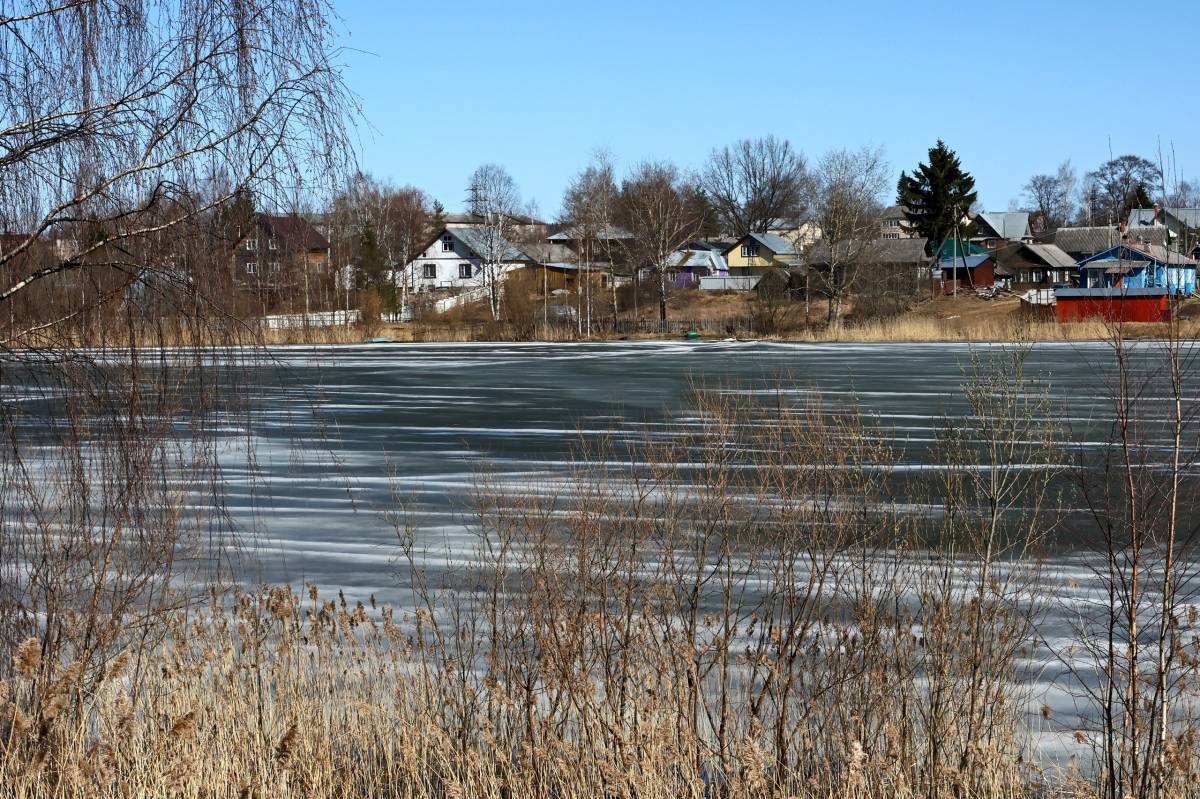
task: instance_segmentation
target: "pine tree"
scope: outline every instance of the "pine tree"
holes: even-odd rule
[[[898,185],[898,204],[904,208],[912,230],[928,239],[934,252],[954,233],[956,226],[977,199],[974,178],[962,169],[958,156],[939,139],[934,147],[929,149],[929,163],[921,163],[911,176],[902,172]]]
[[[435,199],[434,201],[429,223],[430,231],[430,235],[438,233],[445,226],[446,218],[446,213],[445,208],[441,202]]]

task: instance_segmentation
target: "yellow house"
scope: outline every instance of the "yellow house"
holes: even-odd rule
[[[731,276],[743,276],[760,275],[773,268],[787,268],[801,265],[800,254],[792,243],[784,237],[769,233],[750,233],[740,239],[724,252]]]

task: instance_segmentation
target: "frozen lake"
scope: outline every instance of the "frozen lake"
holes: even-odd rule
[[[472,487],[482,469],[507,487],[561,477],[580,440],[665,437],[694,421],[693,393],[731,384],[796,400],[817,392],[831,409],[857,403],[901,453],[901,467],[916,471],[928,467],[929,447],[939,427],[967,408],[960,389],[973,354],[996,355],[1012,347],[942,344],[822,344],[636,342],[596,344],[432,344],[276,349],[277,374],[260,385],[254,414],[255,462],[234,456],[227,459],[229,501],[236,517],[255,532],[257,578],[267,581],[317,582],[362,598],[372,592],[384,598],[397,586],[394,531],[381,517],[402,499],[429,540],[470,546],[464,524]],[[1111,368],[1111,350],[1104,344],[1040,344],[1028,353],[1025,364],[1031,390],[1049,395],[1052,412],[1074,441],[1085,445],[1105,438],[1112,404],[1104,395],[1104,373]],[[1157,361],[1144,357],[1143,372]]]

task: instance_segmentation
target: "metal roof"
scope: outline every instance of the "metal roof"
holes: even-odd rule
[[[768,249],[775,254],[784,256],[797,254],[794,244],[786,238],[775,234],[758,232],[751,232],[725,251],[728,252],[735,248],[746,238],[750,238]]]
[[[1196,262],[1188,257],[1158,245],[1122,243],[1110,248],[1080,262],[1080,266],[1085,268],[1095,263],[1115,262],[1132,263],[1153,263],[1166,266],[1188,266],[1195,268]]]
[[[1098,287],[1094,288],[1056,288],[1054,291],[1056,299],[1061,298],[1108,298],[1131,297],[1159,297],[1167,295],[1169,290],[1165,287],[1149,288]]]
[[[617,225],[602,225],[591,238],[598,240],[626,240],[634,238],[633,234],[627,230]],[[579,240],[581,236],[581,227],[572,225],[561,231],[548,237],[548,241],[552,243],[559,243]]]
[[[1073,268],[1076,264],[1076,260],[1055,244],[1025,244],[1025,248],[1035,254],[1049,266],[1060,268]]]
[[[1189,228],[1200,228],[1200,208],[1167,207],[1160,210],[1166,214],[1173,217],[1183,225]],[[1140,208],[1131,210],[1128,222],[1130,228],[1160,226],[1164,224],[1158,220],[1158,210],[1151,208]]]
[[[1000,238],[1019,240],[1030,236],[1029,212],[985,212],[978,215]]]
[[[1166,227],[1154,226],[1141,227],[1124,235],[1116,226],[1099,226],[1097,227],[1077,227],[1059,228],[1055,233],[1054,244],[1066,252],[1082,255],[1090,255],[1105,251],[1125,241],[1143,239],[1152,244],[1163,244],[1166,239]]]
[[[480,257],[486,257],[493,249],[500,254],[500,260],[504,262],[526,261],[535,260],[510,242],[502,238],[494,241],[486,228],[448,228],[445,232],[455,237]]]
[[[939,267],[943,269],[960,268],[964,267],[970,269],[975,268],[987,261],[992,259],[992,255],[973,255],[969,256],[963,256],[953,259],[942,259],[939,263]]]

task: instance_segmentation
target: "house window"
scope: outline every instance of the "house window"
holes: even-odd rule
[[[269,264],[269,268],[272,273],[278,273],[280,270],[280,261],[271,261]]]
[[[447,234],[442,239],[442,252],[453,252],[453,240],[451,235]]]
[[[268,248],[271,250],[277,250],[278,248],[276,238],[272,237],[268,239]]]
[[[252,237],[245,240],[245,250],[248,252],[255,252],[257,249],[257,238]]]
[[[423,264],[423,278],[429,280],[437,279],[437,269],[436,264]]]
[[[245,270],[247,274],[257,274],[257,263],[253,261],[250,261],[245,264]]]
[[[759,254],[759,244],[746,244],[741,247],[741,257],[746,258],[757,258]]]
[[[883,234],[882,238],[888,240],[898,240],[901,236],[897,233],[887,233]]]
[[[468,279],[472,277],[472,267],[470,263],[459,263],[459,279]]]

